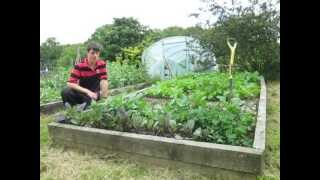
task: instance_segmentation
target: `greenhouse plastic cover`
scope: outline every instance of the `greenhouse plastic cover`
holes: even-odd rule
[[[216,61],[214,55],[211,53],[202,49],[198,41],[192,37],[182,36],[175,36],[162,39],[156,42],[146,49],[144,51],[142,55],[142,61],[146,66],[148,73],[152,76],[158,76],[163,79],[185,74],[189,72],[198,71],[201,69],[199,65],[199,61],[210,61],[210,65],[208,66],[210,70],[217,70]]]

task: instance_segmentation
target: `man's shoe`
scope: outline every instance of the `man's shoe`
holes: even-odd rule
[[[65,108],[71,108],[71,105],[67,102],[65,102],[64,105]]]
[[[87,103],[85,102],[77,106],[77,111],[84,111],[86,109],[87,105]]]

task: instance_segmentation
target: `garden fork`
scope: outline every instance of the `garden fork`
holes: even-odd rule
[[[234,63],[235,50],[237,45],[237,41],[236,43],[235,39],[231,38],[228,38],[227,41],[227,43],[230,49],[231,53],[230,57],[229,70],[229,85],[230,91],[229,98],[230,100],[232,96],[233,84],[232,68],[232,67]],[[230,40],[233,40],[234,42],[233,47],[230,43]]]

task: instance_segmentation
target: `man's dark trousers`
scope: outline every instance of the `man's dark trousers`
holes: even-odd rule
[[[88,96],[85,94],[81,92],[79,92],[68,87],[67,87],[63,89],[61,93],[63,104],[65,105],[66,102],[70,104],[72,106],[79,104],[87,103],[86,104],[86,106],[89,106],[91,103],[92,99]]]

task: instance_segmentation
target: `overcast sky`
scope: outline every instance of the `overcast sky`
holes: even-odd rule
[[[188,17],[189,14],[197,12],[199,7],[203,4],[200,0],[40,0],[40,43],[44,42],[49,37],[54,37],[62,44],[82,43],[88,39],[95,29],[103,25],[113,23],[113,18],[128,17],[134,17],[142,24],[154,28],[158,28],[162,29],[171,26],[175,26],[186,27],[193,26],[200,21],[192,17]]]
[[[202,12],[198,19],[188,16],[192,13],[198,13],[200,7],[205,7],[205,3],[202,3],[201,0],[40,0],[40,44],[45,41],[48,37],[54,37],[62,44],[66,44],[81,43],[87,40],[94,32],[100,26],[113,23],[113,18],[132,17],[138,20],[143,25],[149,26],[151,28],[156,28],[163,29],[170,26],[190,27],[195,25],[200,22],[204,23],[208,19],[214,22],[216,17]],[[228,6],[231,5],[232,0],[218,0],[217,2]],[[248,5],[249,0],[234,0],[235,4],[241,3],[243,5]],[[275,0],[258,0],[260,2],[277,1]],[[279,10],[281,6],[277,6]]]

